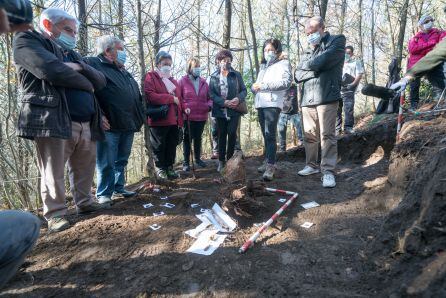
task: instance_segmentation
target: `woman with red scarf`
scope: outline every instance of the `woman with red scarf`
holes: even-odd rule
[[[188,114],[191,110],[185,109],[181,95],[181,90],[176,80],[171,76],[172,64],[172,58],[170,54],[164,51],[160,51],[156,56],[155,60],[156,64],[156,69],[147,74],[144,83],[144,89],[148,106],[149,117],[148,121],[150,128],[150,138],[152,150],[154,155],[157,177],[162,180],[169,179],[176,179],[180,177],[173,168],[176,155],[176,148],[179,143],[180,130],[183,126],[183,112]]]

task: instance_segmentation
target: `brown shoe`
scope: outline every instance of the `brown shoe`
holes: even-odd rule
[[[70,224],[68,220],[63,216],[57,216],[50,218],[48,221],[48,232],[50,233],[54,233],[62,231],[68,229],[70,226]]]
[[[269,164],[267,164],[266,167],[266,169],[263,175],[263,180],[266,181],[271,181],[273,180],[276,168],[275,165]]]

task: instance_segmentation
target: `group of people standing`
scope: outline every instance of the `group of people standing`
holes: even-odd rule
[[[70,227],[66,215],[64,172],[67,163],[71,190],[78,213],[83,214],[110,207],[113,197],[128,197],[136,194],[125,189],[125,170],[131,150],[134,135],[147,120],[150,130],[150,138],[158,179],[175,179],[180,176],[174,168],[177,147],[182,141],[184,154],[183,171],[190,171],[190,154],[193,146],[196,166],[207,167],[201,157],[202,134],[210,112],[216,123],[218,155],[218,171],[223,171],[226,161],[233,156],[236,147],[241,116],[246,112],[246,99],[248,92],[241,73],[232,67],[233,57],[231,51],[224,49],[219,51],[215,58],[216,69],[207,80],[202,77],[200,59],[192,58],[187,62],[185,75],[178,80],[172,76],[173,58],[167,51],[156,53],[154,69],[145,75],[142,95],[134,78],[125,68],[126,54],[124,42],[116,37],[108,35],[96,39],[97,56],[81,57],[76,51],[77,20],[63,10],[50,8],[42,12],[38,31],[34,30],[18,33],[14,40],[14,57],[23,98],[18,124],[18,135],[35,141],[41,176],[41,189],[45,215],[50,231],[60,231]],[[251,88],[264,142],[265,159],[258,169],[264,180],[271,181],[276,173],[277,133],[279,127],[280,149],[285,149],[284,130],[289,119],[295,123],[298,136],[304,142],[308,165],[298,175],[305,176],[319,172],[318,159],[318,147],[321,142],[321,167],[324,187],[334,187],[337,152],[335,129],[341,92],[343,67],[351,62],[344,56],[353,48],[345,48],[345,36],[328,34],[321,18],[315,17],[308,20],[305,28],[311,47],[297,67],[294,84],[292,68],[279,40],[272,38],[265,41],[262,48],[261,69]],[[301,116],[297,111],[297,83],[301,86]],[[96,203],[91,193],[95,167],[97,180]],[[356,86],[360,77],[351,83],[350,93]],[[303,131],[300,126],[300,116],[303,120]],[[144,109],[143,96],[147,102]],[[292,107],[285,111],[286,104]]]

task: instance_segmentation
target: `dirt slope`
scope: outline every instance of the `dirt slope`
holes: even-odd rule
[[[118,201],[110,211],[81,218],[73,215],[74,227],[58,234],[48,235],[44,229],[27,267],[14,278],[0,296],[49,297],[55,296],[86,297],[104,296],[111,297],[133,296],[235,297],[289,296],[318,297],[362,297],[430,293],[437,294],[444,279],[444,216],[445,212],[444,197],[444,150],[435,158],[424,159],[424,163],[407,163],[407,154],[421,161],[432,152],[431,148],[416,157],[417,149],[423,142],[411,146],[400,144],[392,152],[395,132],[394,120],[385,119],[356,134],[342,138],[339,143],[340,155],[338,186],[334,189],[322,189],[319,175],[302,178],[296,172],[304,166],[303,149],[296,149],[279,156],[279,169],[276,180],[267,185],[299,192],[299,198],[284,214],[276,225],[266,231],[252,249],[242,256],[236,251],[256,229],[253,224],[265,221],[280,207],[279,196],[260,197],[265,206],[250,218],[234,216],[240,227],[212,256],[193,255],[184,252],[194,241],[183,232],[199,224],[194,215],[199,211],[190,208],[190,203],[198,203],[205,208],[223,200],[225,186],[214,181],[218,176],[215,165],[209,160],[209,167],[198,171],[196,181],[190,177],[179,181],[172,188],[191,191],[189,199],[173,201],[177,208],[165,211],[167,216],[156,218],[151,215],[153,210],[142,209],[142,204],[151,202],[156,205],[164,202],[159,198],[173,192],[166,187],[159,193],[142,194],[134,198]],[[261,162],[260,157],[249,157],[246,161],[248,180],[261,178],[255,171]],[[394,253],[399,230],[409,231],[403,252]],[[390,157],[390,172],[401,174],[402,163],[414,173],[396,178],[388,177]],[[318,208],[304,210],[299,204],[313,200],[322,205]],[[306,230],[299,225],[307,220],[316,225]],[[158,223],[163,227],[157,231],[149,230],[148,225]],[[423,230],[411,228],[418,219]],[[415,174],[415,169],[421,164],[427,167]],[[435,274],[443,274],[443,279],[432,279]],[[444,120],[430,126],[438,127],[444,124]],[[405,148],[414,148],[410,155]],[[423,256],[426,247],[431,249]],[[431,142],[423,146],[431,147]]]

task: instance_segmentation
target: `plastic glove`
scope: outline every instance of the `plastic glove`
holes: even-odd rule
[[[399,82],[395,83],[390,86],[390,89],[394,90],[398,92],[401,92],[405,90],[407,85],[409,82],[409,80],[408,79],[404,77]]]

